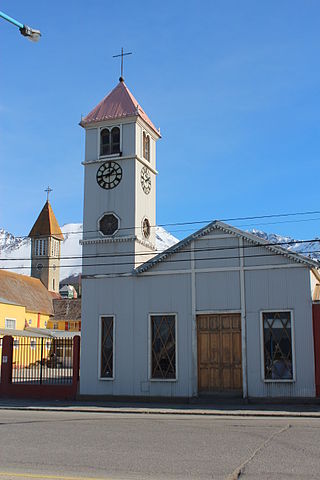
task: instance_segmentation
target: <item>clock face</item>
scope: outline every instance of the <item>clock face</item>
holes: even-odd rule
[[[115,187],[120,183],[122,176],[122,170],[121,166],[117,163],[112,161],[108,161],[101,165],[97,172],[96,179],[97,177],[97,182],[101,188],[107,189],[111,189]]]
[[[149,169],[147,167],[143,167],[141,171],[141,185],[144,192],[144,193],[149,194],[151,190],[151,177]]]

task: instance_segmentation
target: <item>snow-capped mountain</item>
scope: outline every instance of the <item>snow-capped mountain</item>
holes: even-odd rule
[[[0,228],[0,268],[9,268],[19,273],[30,275],[31,264],[30,257],[30,238],[16,237],[10,233]],[[82,224],[78,223],[70,223],[61,227],[64,237],[61,249],[61,268],[60,272],[61,281],[68,277],[77,276],[81,271],[81,256],[82,248],[79,242],[82,237]],[[286,248],[290,251],[302,254],[316,260],[320,261],[320,239],[309,243],[302,243],[290,237],[286,237],[275,234],[271,234],[255,229],[249,232],[271,243],[280,244],[281,247]],[[158,253],[180,241],[161,227],[156,227],[156,246]]]
[[[0,229],[0,268],[9,268],[19,273],[30,275],[31,267],[30,252],[31,254],[30,238],[16,237],[3,229]],[[60,227],[64,236],[64,240],[61,246],[61,264],[60,275],[61,281],[68,277],[78,275],[81,271],[81,260],[82,248],[79,242],[82,237],[82,224],[78,223],[71,223]],[[178,242],[178,239],[161,227],[156,227],[156,247],[158,252],[162,251]]]
[[[269,234],[260,230],[254,229],[249,232],[261,238],[267,240],[268,242],[277,244],[281,247],[293,252],[301,254],[312,259],[320,261],[320,238],[315,240],[311,242],[305,242],[294,239],[290,237],[282,236],[273,233]]]

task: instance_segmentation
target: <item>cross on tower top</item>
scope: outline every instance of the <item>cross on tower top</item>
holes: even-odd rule
[[[123,72],[123,57],[132,54],[132,52],[128,52],[124,53],[123,50],[123,46],[121,49],[121,53],[117,55],[113,55],[113,58],[121,57],[121,75],[119,79],[120,82],[122,82],[124,81]]]
[[[48,186],[47,189],[43,190],[47,193],[47,201],[49,201],[49,194],[54,190],[49,187],[51,186]]]

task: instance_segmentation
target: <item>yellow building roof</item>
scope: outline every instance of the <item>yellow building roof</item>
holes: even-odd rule
[[[45,204],[38,217],[29,234],[29,238],[30,237],[51,236],[57,238],[59,241],[64,239],[62,232],[54,214],[51,206],[48,200]]]
[[[30,312],[40,313],[49,315],[53,315],[53,310],[52,299],[58,297],[49,292],[39,279],[16,273],[0,269],[0,296],[4,301],[4,303],[8,302],[23,306]]]

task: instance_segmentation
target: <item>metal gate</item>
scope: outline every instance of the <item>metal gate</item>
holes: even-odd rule
[[[0,340],[0,383],[1,381],[1,373],[2,367],[1,369],[2,359],[2,348],[3,338],[1,335]]]
[[[79,376],[80,336],[68,337],[58,337],[58,338],[43,336],[34,337],[30,336],[14,336],[5,335],[2,340],[0,395],[24,398],[76,399]]]
[[[37,384],[71,384],[73,375],[73,338],[25,337],[15,337],[13,347],[12,376],[12,383]]]

